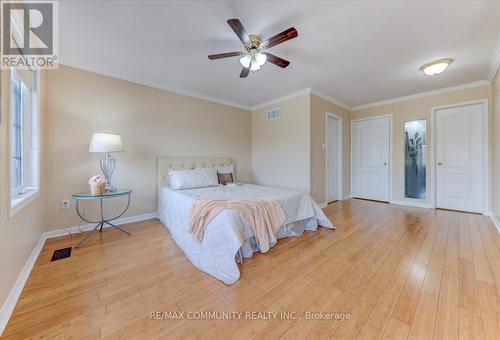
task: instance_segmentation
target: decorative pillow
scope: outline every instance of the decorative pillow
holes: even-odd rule
[[[218,181],[217,170],[214,168],[197,168],[195,169],[175,170],[169,171],[169,175],[170,185],[172,189],[182,189],[197,188],[215,186],[219,185]]]
[[[231,173],[233,177],[233,179],[235,178],[234,171],[234,166],[235,165],[231,164],[230,165],[218,167],[216,168],[218,173],[223,174]]]
[[[234,165],[232,164],[228,165],[222,166],[216,168],[218,173],[233,173],[234,171]]]
[[[231,173],[219,173],[219,172],[217,173],[218,179],[219,184],[225,185],[228,183],[232,183],[233,181],[233,174]]]

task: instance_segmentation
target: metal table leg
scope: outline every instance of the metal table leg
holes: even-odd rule
[[[80,240],[76,246],[76,248],[79,248],[83,243],[86,240],[97,231],[97,230],[100,226],[102,231],[102,228],[103,222],[101,222],[97,224],[95,228],[84,237]]]
[[[100,213],[101,217],[100,221],[92,221],[85,218],[81,213],[79,209],[79,200],[76,201],[76,210],[79,217],[84,221],[90,223],[97,223],[96,227],[81,239],[77,244],[76,248],[78,248],[95,232],[99,229],[99,232],[102,232],[105,223],[106,224],[130,236],[132,235],[123,229],[109,222],[122,216],[128,209],[130,205],[130,194],[126,197],[128,197],[127,205],[123,211],[118,215],[110,219],[105,219],[104,215],[103,206],[103,198],[100,199]]]
[[[114,217],[110,219],[104,219],[102,207],[102,200],[101,203],[101,215],[103,222],[114,228],[123,232],[130,236],[131,234],[123,229],[111,223],[110,222],[122,216],[128,209],[130,205],[130,195],[129,193],[128,198],[127,205],[123,211],[121,213]]]
[[[131,236],[131,234],[123,229],[113,224],[108,221],[105,221],[103,222],[118,230],[122,231],[122,232],[127,234],[127,235]]]
[[[100,201],[100,205],[101,219],[101,226],[99,232],[103,233],[102,232],[103,226],[104,225],[103,221],[104,223],[103,208],[103,200],[101,197]]]

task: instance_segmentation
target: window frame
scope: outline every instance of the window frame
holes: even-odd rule
[[[13,188],[10,184],[11,205],[10,216],[12,216],[34,198],[38,196],[39,192],[40,152],[39,124],[40,104],[38,93],[39,85],[39,71],[28,70],[32,77],[31,87],[24,82],[23,78],[15,70],[11,70],[11,89],[10,93],[11,107],[11,121],[9,125],[10,133],[10,143],[14,142],[13,134],[14,104],[14,98],[15,94],[14,81],[19,80],[20,84],[21,98],[21,142],[22,146],[21,157],[21,187]],[[15,172],[13,168],[14,159],[13,152],[12,144],[9,149],[10,173],[9,180],[14,181]]]

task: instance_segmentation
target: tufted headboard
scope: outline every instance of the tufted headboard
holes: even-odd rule
[[[232,164],[231,158],[195,158],[163,157],[157,157],[157,189],[169,185],[169,179],[168,172],[171,170],[177,170],[194,168],[213,167],[217,167],[224,166]]]

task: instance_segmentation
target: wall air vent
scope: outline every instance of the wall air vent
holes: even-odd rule
[[[280,117],[280,110],[278,109],[273,109],[275,110],[268,111],[267,114],[267,119],[268,121],[273,120],[279,119]]]

